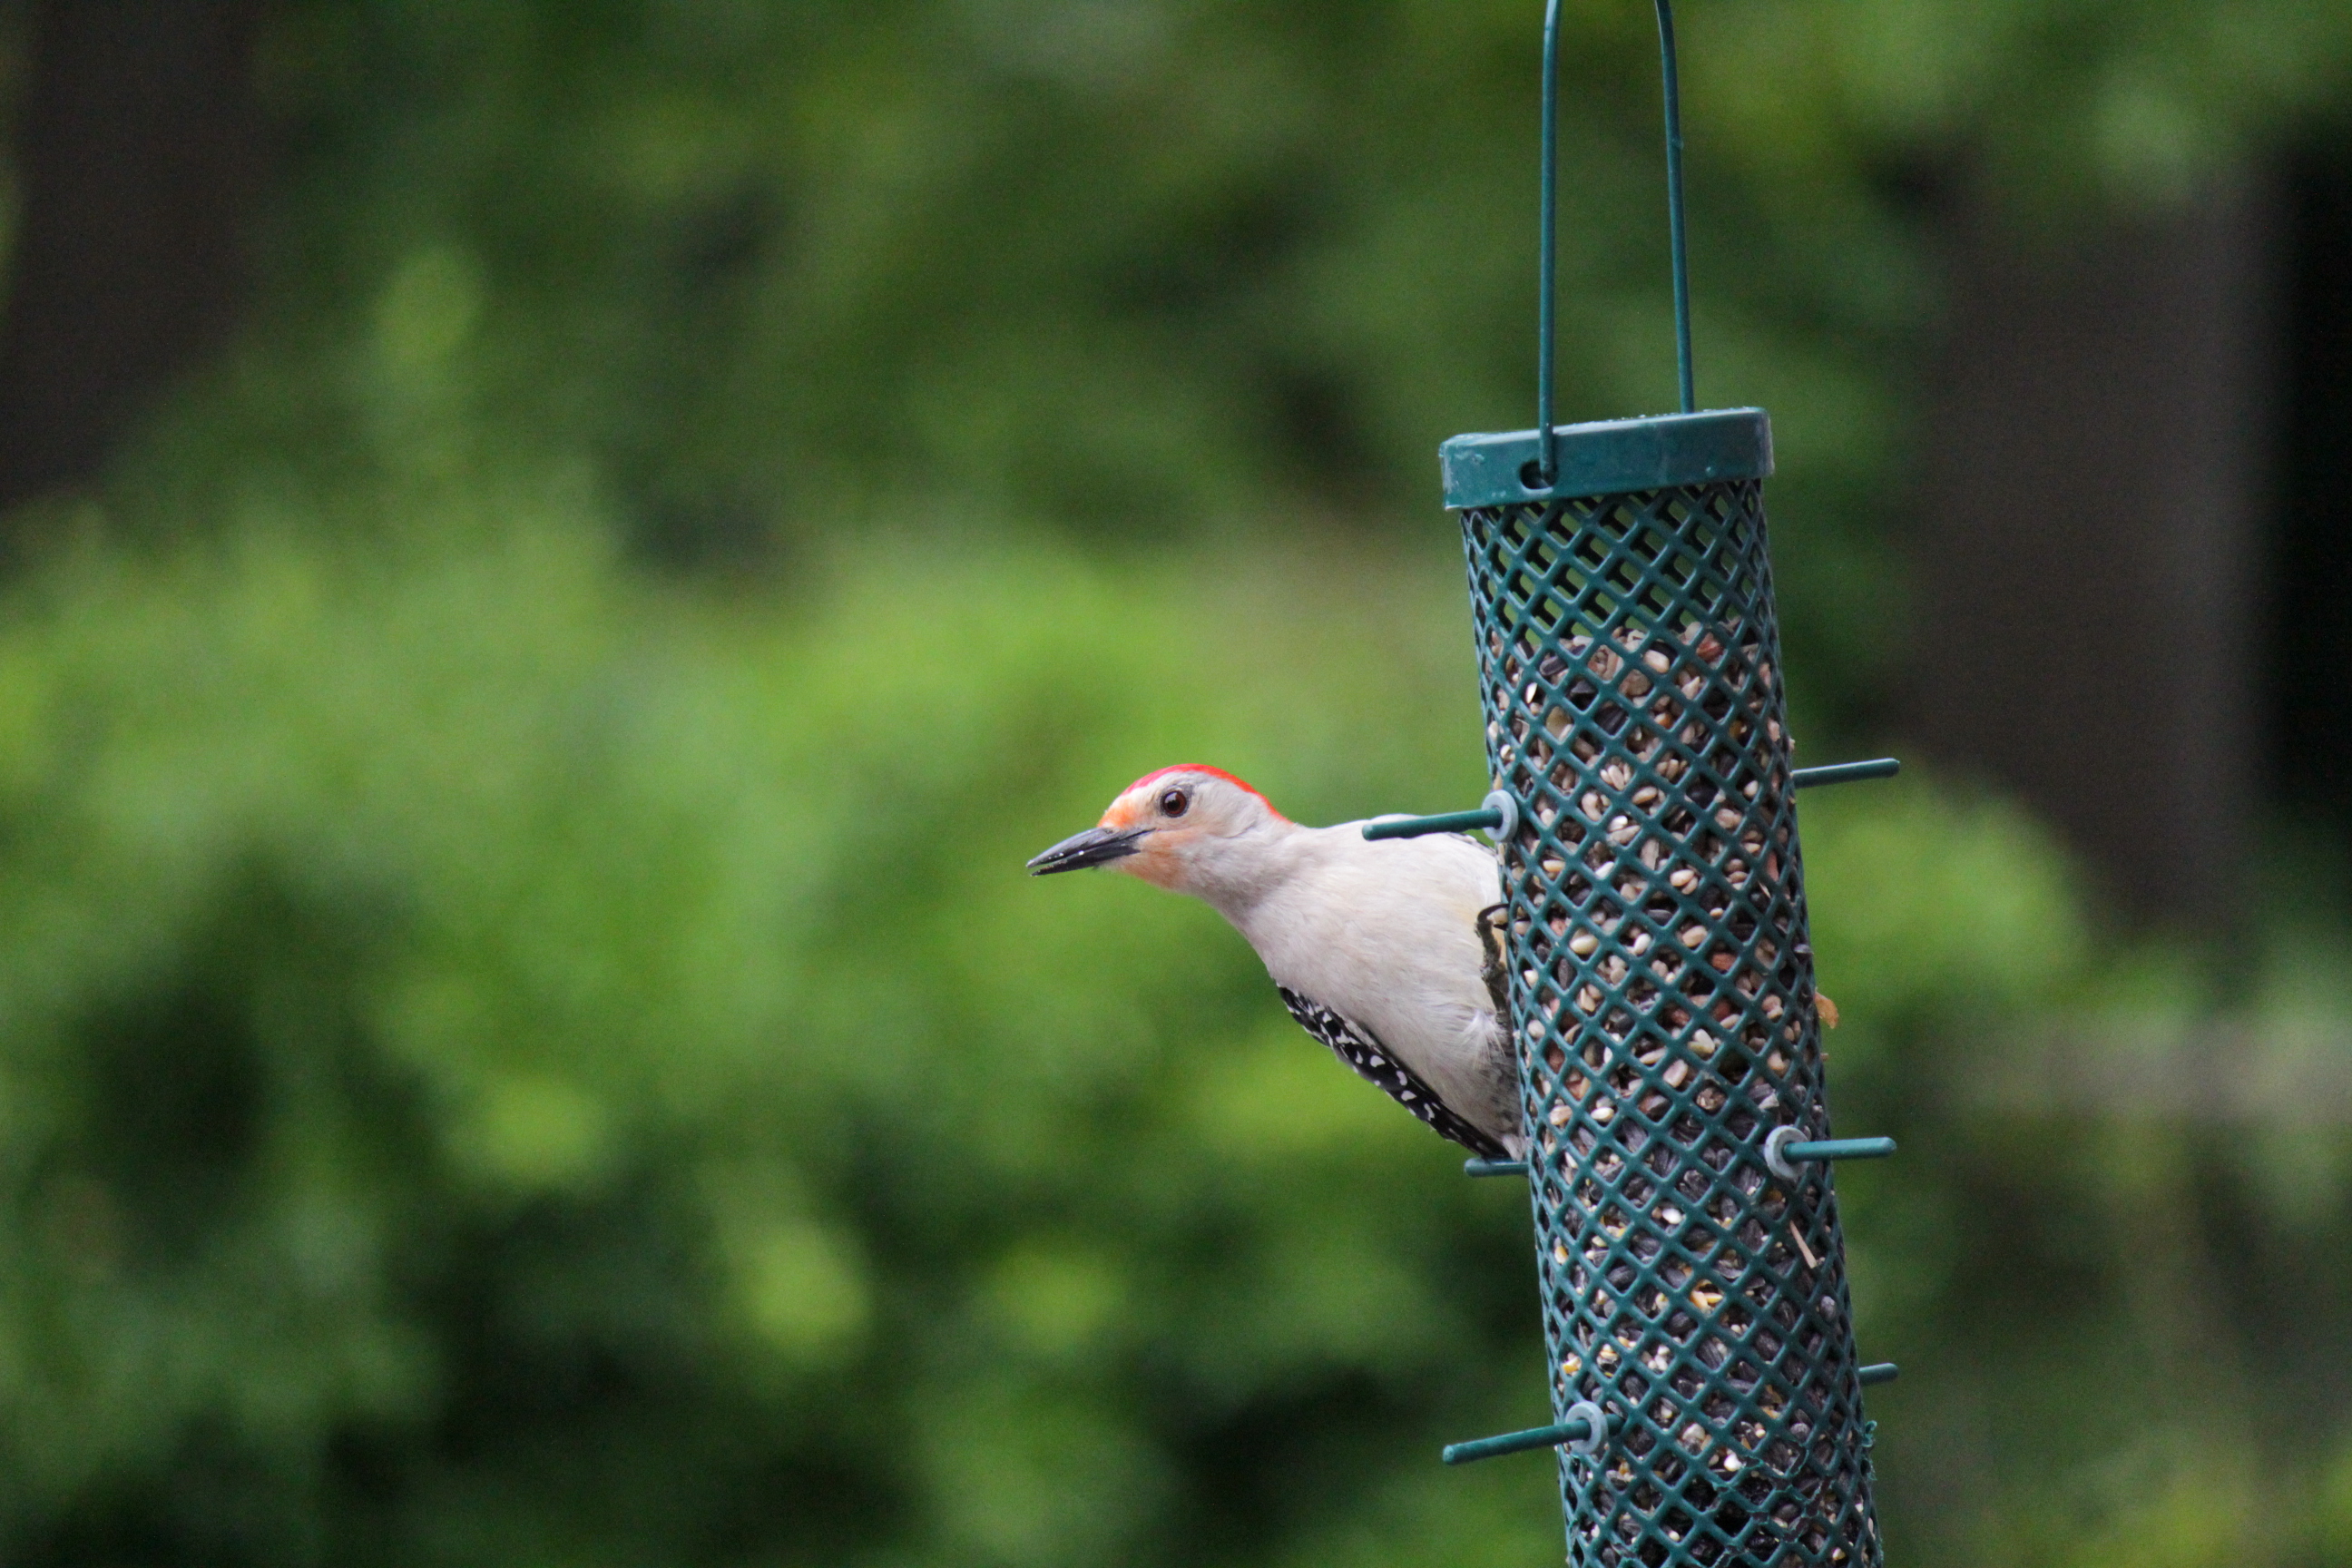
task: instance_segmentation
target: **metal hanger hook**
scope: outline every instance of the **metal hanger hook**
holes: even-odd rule
[[[1545,16],[1540,173],[1538,430],[1540,477],[1547,487],[1558,478],[1554,414],[1557,268],[1558,163],[1558,72],[1559,0],[1548,0]],[[1661,50],[1673,285],[1680,407],[1685,413],[1696,411],[1691,348],[1678,76],[1671,0],[1655,0]]]

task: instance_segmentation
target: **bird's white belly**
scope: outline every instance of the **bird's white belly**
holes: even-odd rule
[[[1484,954],[1475,928],[1479,910],[1499,900],[1499,881],[1491,858],[1473,845],[1405,841],[1393,847],[1407,853],[1368,856],[1351,852],[1238,922],[1278,984],[1328,1007],[1374,1037],[1381,1047],[1466,1119],[1511,1143],[1518,1140],[1515,1075],[1506,1051],[1498,1051],[1491,1002],[1479,972]]]

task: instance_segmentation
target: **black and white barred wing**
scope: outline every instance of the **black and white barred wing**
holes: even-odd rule
[[[1418,1076],[1389,1056],[1373,1037],[1332,1010],[1284,986],[1276,987],[1291,1015],[1307,1032],[1330,1048],[1343,1062],[1399,1102],[1434,1131],[1482,1157],[1499,1160],[1510,1157],[1501,1144],[1445,1105]]]

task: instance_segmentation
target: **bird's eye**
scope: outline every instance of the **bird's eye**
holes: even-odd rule
[[[1163,793],[1159,801],[1160,809],[1164,816],[1173,818],[1182,816],[1189,806],[1189,797],[1183,790],[1172,788]]]

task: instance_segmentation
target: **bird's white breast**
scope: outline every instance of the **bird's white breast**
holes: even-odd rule
[[[1511,1092],[1497,1080],[1492,1004],[1480,975],[1483,951],[1475,925],[1479,911],[1501,900],[1497,863],[1484,847],[1453,835],[1368,843],[1359,823],[1294,830],[1281,846],[1289,865],[1249,907],[1224,911],[1263,959],[1275,982],[1330,1008],[1371,1032],[1396,1058],[1464,1114],[1483,1124],[1492,1118],[1497,1095]]]

